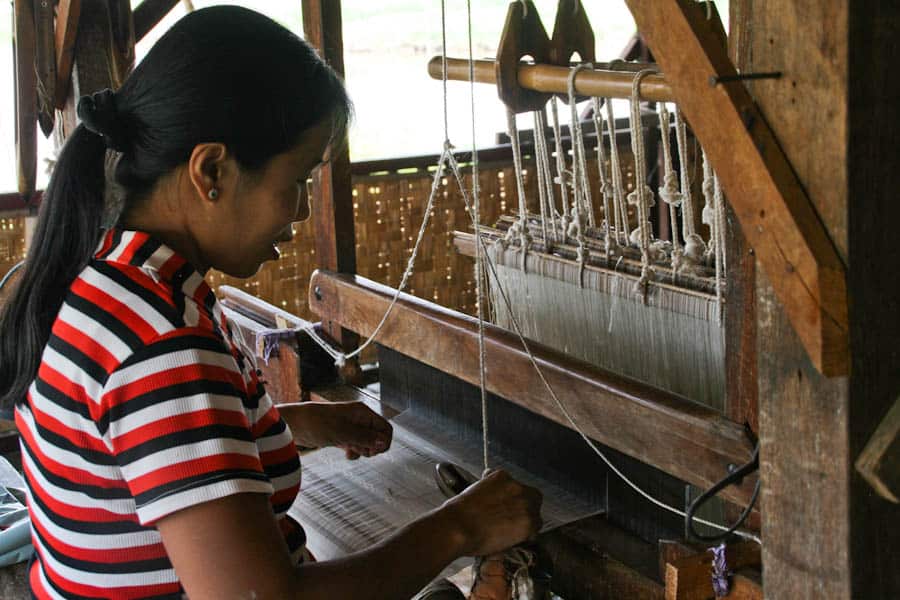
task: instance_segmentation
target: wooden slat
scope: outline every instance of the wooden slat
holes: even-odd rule
[[[320,168],[314,180],[313,197],[311,201],[311,216],[316,232],[316,253],[320,267],[344,273],[356,273],[356,255],[351,176],[348,145],[344,143],[331,155],[331,160]],[[302,0],[302,10],[305,36],[307,41],[317,49],[322,57],[334,70],[343,75],[344,71],[341,8],[340,3],[327,0]],[[333,339],[338,340],[346,352],[354,349],[358,341],[355,335],[328,322],[323,322],[323,327]]]
[[[81,10],[81,0],[61,0],[57,9],[57,19],[55,32],[56,60],[57,65],[56,72],[55,103],[56,108],[60,110],[64,109],[68,93],[71,86],[70,82],[75,56],[75,43],[77,36],[77,31]]]
[[[143,0],[134,10],[134,34],[136,42],[141,40],[157,24],[179,3],[179,0]]]
[[[33,7],[35,19],[35,55],[34,68],[36,72],[38,85],[37,89],[38,119],[41,129],[45,136],[49,136],[53,132],[55,117],[56,86],[57,82],[54,19],[55,13],[53,3],[43,0],[33,0]]]
[[[553,389],[588,436],[695,485],[706,488],[726,474],[728,465],[746,463],[752,450],[741,427],[706,407],[572,359],[533,342],[534,355]],[[477,320],[437,305],[403,294],[377,341],[408,356],[477,386],[478,382]],[[486,333],[487,357],[487,386],[489,391],[564,425],[569,425],[547,392],[514,334],[489,324]],[[362,278],[318,271],[311,278],[309,304],[314,313],[363,335],[370,335],[387,309],[394,290]],[[728,488],[722,496],[742,505],[748,501],[754,481],[752,477],[739,487]]]
[[[639,28],[667,77],[676,98],[718,174],[745,235],[774,288],[813,363],[826,376],[846,375],[849,367],[848,322],[845,268],[830,238],[773,133],[741,81],[711,86],[710,78],[737,74],[714,25],[708,20],[703,6],[691,0],[627,0]]]
[[[667,563],[665,576],[666,590],[665,600],[705,600],[714,597],[711,575],[712,553],[707,551]],[[761,564],[760,551],[760,546],[754,542],[745,542],[726,547],[726,559],[729,571],[750,567],[757,567]],[[762,599],[761,588],[757,587],[757,598]]]

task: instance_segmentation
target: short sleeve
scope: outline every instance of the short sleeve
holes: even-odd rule
[[[94,413],[98,428],[115,459],[136,503],[136,512],[142,525],[147,525],[178,510],[234,494],[248,492],[273,494],[273,486],[264,472],[256,442],[252,436],[246,408],[246,390],[240,370],[233,356],[221,340],[204,331],[185,329],[172,332],[141,348],[119,366],[109,377]]]

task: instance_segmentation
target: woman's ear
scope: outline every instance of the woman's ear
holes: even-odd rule
[[[188,161],[187,171],[192,187],[201,201],[216,202],[222,195],[224,186],[228,185],[231,158],[225,145],[221,143],[202,143],[195,146]]]

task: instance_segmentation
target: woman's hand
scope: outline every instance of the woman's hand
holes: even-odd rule
[[[303,446],[312,447],[336,446],[345,449],[348,459],[354,459],[360,456],[370,457],[388,450],[392,440],[392,427],[388,421],[376,413],[362,402],[309,402],[278,406],[279,410],[290,427],[297,442]]]
[[[542,524],[540,513],[542,495],[539,490],[519,483],[503,470],[489,472],[486,476],[446,503],[442,510],[449,513],[462,533],[464,554],[472,556],[482,556],[501,551],[520,543],[536,535]]]

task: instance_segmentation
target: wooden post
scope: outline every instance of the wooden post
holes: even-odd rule
[[[330,161],[320,169],[314,181],[313,196],[311,200],[311,212],[316,234],[315,248],[319,267],[353,275],[356,271],[356,249],[350,165],[348,145],[344,143],[332,156]],[[336,71],[343,76],[344,72],[341,10],[340,3],[333,0],[302,0],[303,23],[306,40],[317,49],[324,60]],[[358,336],[352,332],[330,322],[323,322],[323,328],[334,339],[339,342],[344,351],[352,351],[358,344]]]
[[[900,5],[891,0],[878,0],[864,5],[846,0],[813,0],[799,4],[771,0],[731,0],[731,44],[738,66],[745,72],[777,69],[785,74],[781,80],[749,83],[748,87],[771,126],[847,266],[851,367],[849,376],[827,380],[812,365],[775,294],[769,278],[757,271],[757,312],[763,532],[763,564],[766,598],[819,599],[900,598],[900,571],[895,567],[900,551],[900,507],[876,495],[852,466],[899,390],[900,291],[892,274],[900,270],[900,249],[890,228],[900,217],[894,186],[900,158],[894,148],[900,133],[900,81],[891,73],[900,56],[895,32],[900,19]]]

